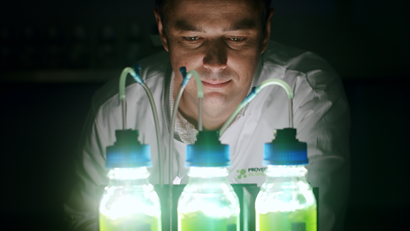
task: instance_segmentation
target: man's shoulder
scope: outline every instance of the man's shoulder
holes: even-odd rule
[[[145,80],[147,80],[154,77],[164,77],[165,74],[170,71],[170,62],[169,55],[165,50],[160,52],[153,55],[147,57],[143,59],[138,62],[141,66],[141,77]]]
[[[141,65],[141,76],[145,83],[153,81],[157,82],[158,78],[164,78],[170,66],[169,56],[167,52],[163,51],[147,57],[137,62]],[[110,99],[118,94],[119,90],[118,83],[119,85],[119,78],[121,73],[119,72],[117,76],[110,80],[106,83],[100,88],[96,91],[93,97],[93,103],[95,107],[99,107]],[[138,85],[133,78],[129,76],[126,80],[126,88],[131,87],[134,85]],[[138,91],[144,96],[145,96],[145,91]],[[155,87],[162,87],[158,83]]]
[[[279,66],[287,70],[291,70],[306,73],[316,70],[326,70],[334,72],[332,68],[327,61],[326,61],[318,55],[312,52],[297,48],[285,45],[271,40],[267,48],[264,53],[264,65]]]
[[[318,90],[322,90],[326,88],[330,91],[337,91],[341,94],[342,90],[340,78],[334,69],[330,65],[328,62],[316,54],[312,52],[288,46],[272,41],[270,41],[268,46],[263,55],[263,69],[264,71],[262,75],[261,81],[272,77],[272,73],[276,73],[275,78],[280,78],[286,81],[290,84],[292,84],[297,80],[294,78],[300,78],[308,83],[312,89]],[[330,88],[329,85],[336,86],[336,88]]]

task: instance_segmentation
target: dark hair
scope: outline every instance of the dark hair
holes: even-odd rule
[[[259,10],[261,11],[262,15],[261,20],[262,18],[262,28],[263,30],[268,19],[270,10],[271,2],[271,0],[250,0],[253,1],[258,1],[259,3]],[[165,16],[170,0],[155,0],[155,7],[157,10],[161,18],[162,23],[165,27],[164,22]]]

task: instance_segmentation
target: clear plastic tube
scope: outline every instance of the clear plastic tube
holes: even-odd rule
[[[220,130],[219,135],[221,137],[240,111],[251,101],[255,98],[258,93],[264,88],[270,85],[276,85],[280,86],[286,91],[288,99],[289,105],[288,104],[289,110],[289,126],[293,128],[293,115],[292,100],[294,96],[292,90],[288,84],[282,80],[278,79],[269,79],[264,81],[257,87],[252,89],[250,94],[241,102],[228,119],[223,125]]]
[[[147,86],[142,80],[138,72],[138,74],[130,67],[126,67],[122,72],[120,77],[119,86],[119,97],[121,101],[122,108],[123,128],[125,131],[126,127],[126,123],[127,119],[126,114],[126,99],[125,90],[126,78],[129,73],[133,77],[135,81],[141,85],[145,91],[149,99],[154,118],[156,132],[157,142],[158,155],[159,171],[159,181],[160,187],[163,187],[163,176],[162,171],[163,167],[162,162],[162,147],[160,139],[160,131],[158,115],[157,110],[154,99],[151,92]],[[141,65],[137,64],[133,67],[139,72],[140,70],[140,66]]]
[[[175,100],[171,120],[170,134],[169,143],[169,176],[168,174],[169,180],[169,216],[170,216],[169,220],[170,224],[169,223],[170,231],[172,231],[172,220],[173,202],[172,197],[173,199],[172,187],[173,189],[173,164],[174,154],[173,150],[174,128],[175,124],[176,112],[178,110],[178,106],[174,106],[178,105],[184,89],[186,87],[181,85],[181,86],[177,94],[177,96]]]
[[[119,84],[119,98],[121,103],[122,111],[122,122],[123,130],[125,130],[127,126],[126,107],[126,99],[125,90],[126,78],[128,74],[135,75],[135,74],[134,70],[130,67],[125,67],[127,68],[124,68],[121,74]]]
[[[198,130],[201,131],[202,131],[202,120],[203,94],[203,87],[202,82],[199,75],[195,70],[192,70],[187,73],[188,82],[192,75],[193,76],[194,76],[197,86],[197,90],[198,106]],[[188,83],[187,81],[186,85]]]
[[[173,205],[172,201],[173,195],[172,196],[173,180],[173,167],[174,153],[173,149],[174,145],[174,132],[176,116],[178,109],[179,103],[183,92],[185,88],[192,76],[195,78],[197,86],[198,108],[198,128],[201,132],[202,128],[202,107],[203,89],[199,74],[194,70],[192,70],[186,73],[186,67],[180,67],[180,71],[183,77],[183,80],[177,94],[172,112],[171,123],[170,127],[169,148],[169,192],[170,226],[170,230],[172,231],[172,213]]]

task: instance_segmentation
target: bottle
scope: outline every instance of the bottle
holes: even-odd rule
[[[107,147],[107,155],[106,168],[111,169],[108,174],[110,181],[103,195],[100,205],[99,212],[100,231],[161,231],[161,213],[159,197],[155,191],[153,185],[149,183],[148,178],[150,174],[147,167],[152,165],[150,158],[150,147],[147,145],[141,145],[138,141],[138,131],[128,130],[117,130],[116,133],[117,140],[114,146]]]
[[[185,187],[178,201],[178,231],[239,231],[239,216],[240,208],[238,198],[232,187],[227,180],[228,172],[227,167],[230,166],[229,155],[229,145],[222,145],[219,141],[217,131],[200,131],[197,136],[196,144],[187,146],[187,153],[186,166],[190,168],[188,175],[190,180]]]
[[[288,128],[277,131],[276,139],[271,143],[265,144],[264,151],[264,159],[263,163],[269,166],[265,172],[266,176],[266,180],[261,189],[255,201],[256,221],[256,231],[317,231],[317,203],[311,187],[306,180],[307,170],[304,165],[308,164],[306,143],[299,142],[296,138],[296,129]]]

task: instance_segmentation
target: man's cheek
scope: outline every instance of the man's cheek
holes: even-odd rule
[[[176,58],[177,60],[178,58],[178,65],[186,67],[187,71],[193,70],[197,70],[202,64],[202,59],[203,59],[200,55],[193,53],[186,52],[184,53],[179,53]]]
[[[170,42],[170,51],[172,51],[174,53],[178,54],[182,53],[186,53],[187,51],[187,47],[185,46],[180,42],[173,40],[169,40]]]
[[[243,48],[238,50],[230,49],[229,52],[230,56],[237,57],[243,59],[253,59],[259,55],[259,49],[256,49],[258,48],[253,46],[251,47],[243,47]]]
[[[238,72],[242,73],[253,72],[253,69],[257,66],[255,66],[257,62],[257,58],[254,58],[250,56],[240,56],[238,55],[234,56],[235,55],[228,57],[228,62],[231,68]],[[230,57],[230,61],[229,59]]]

